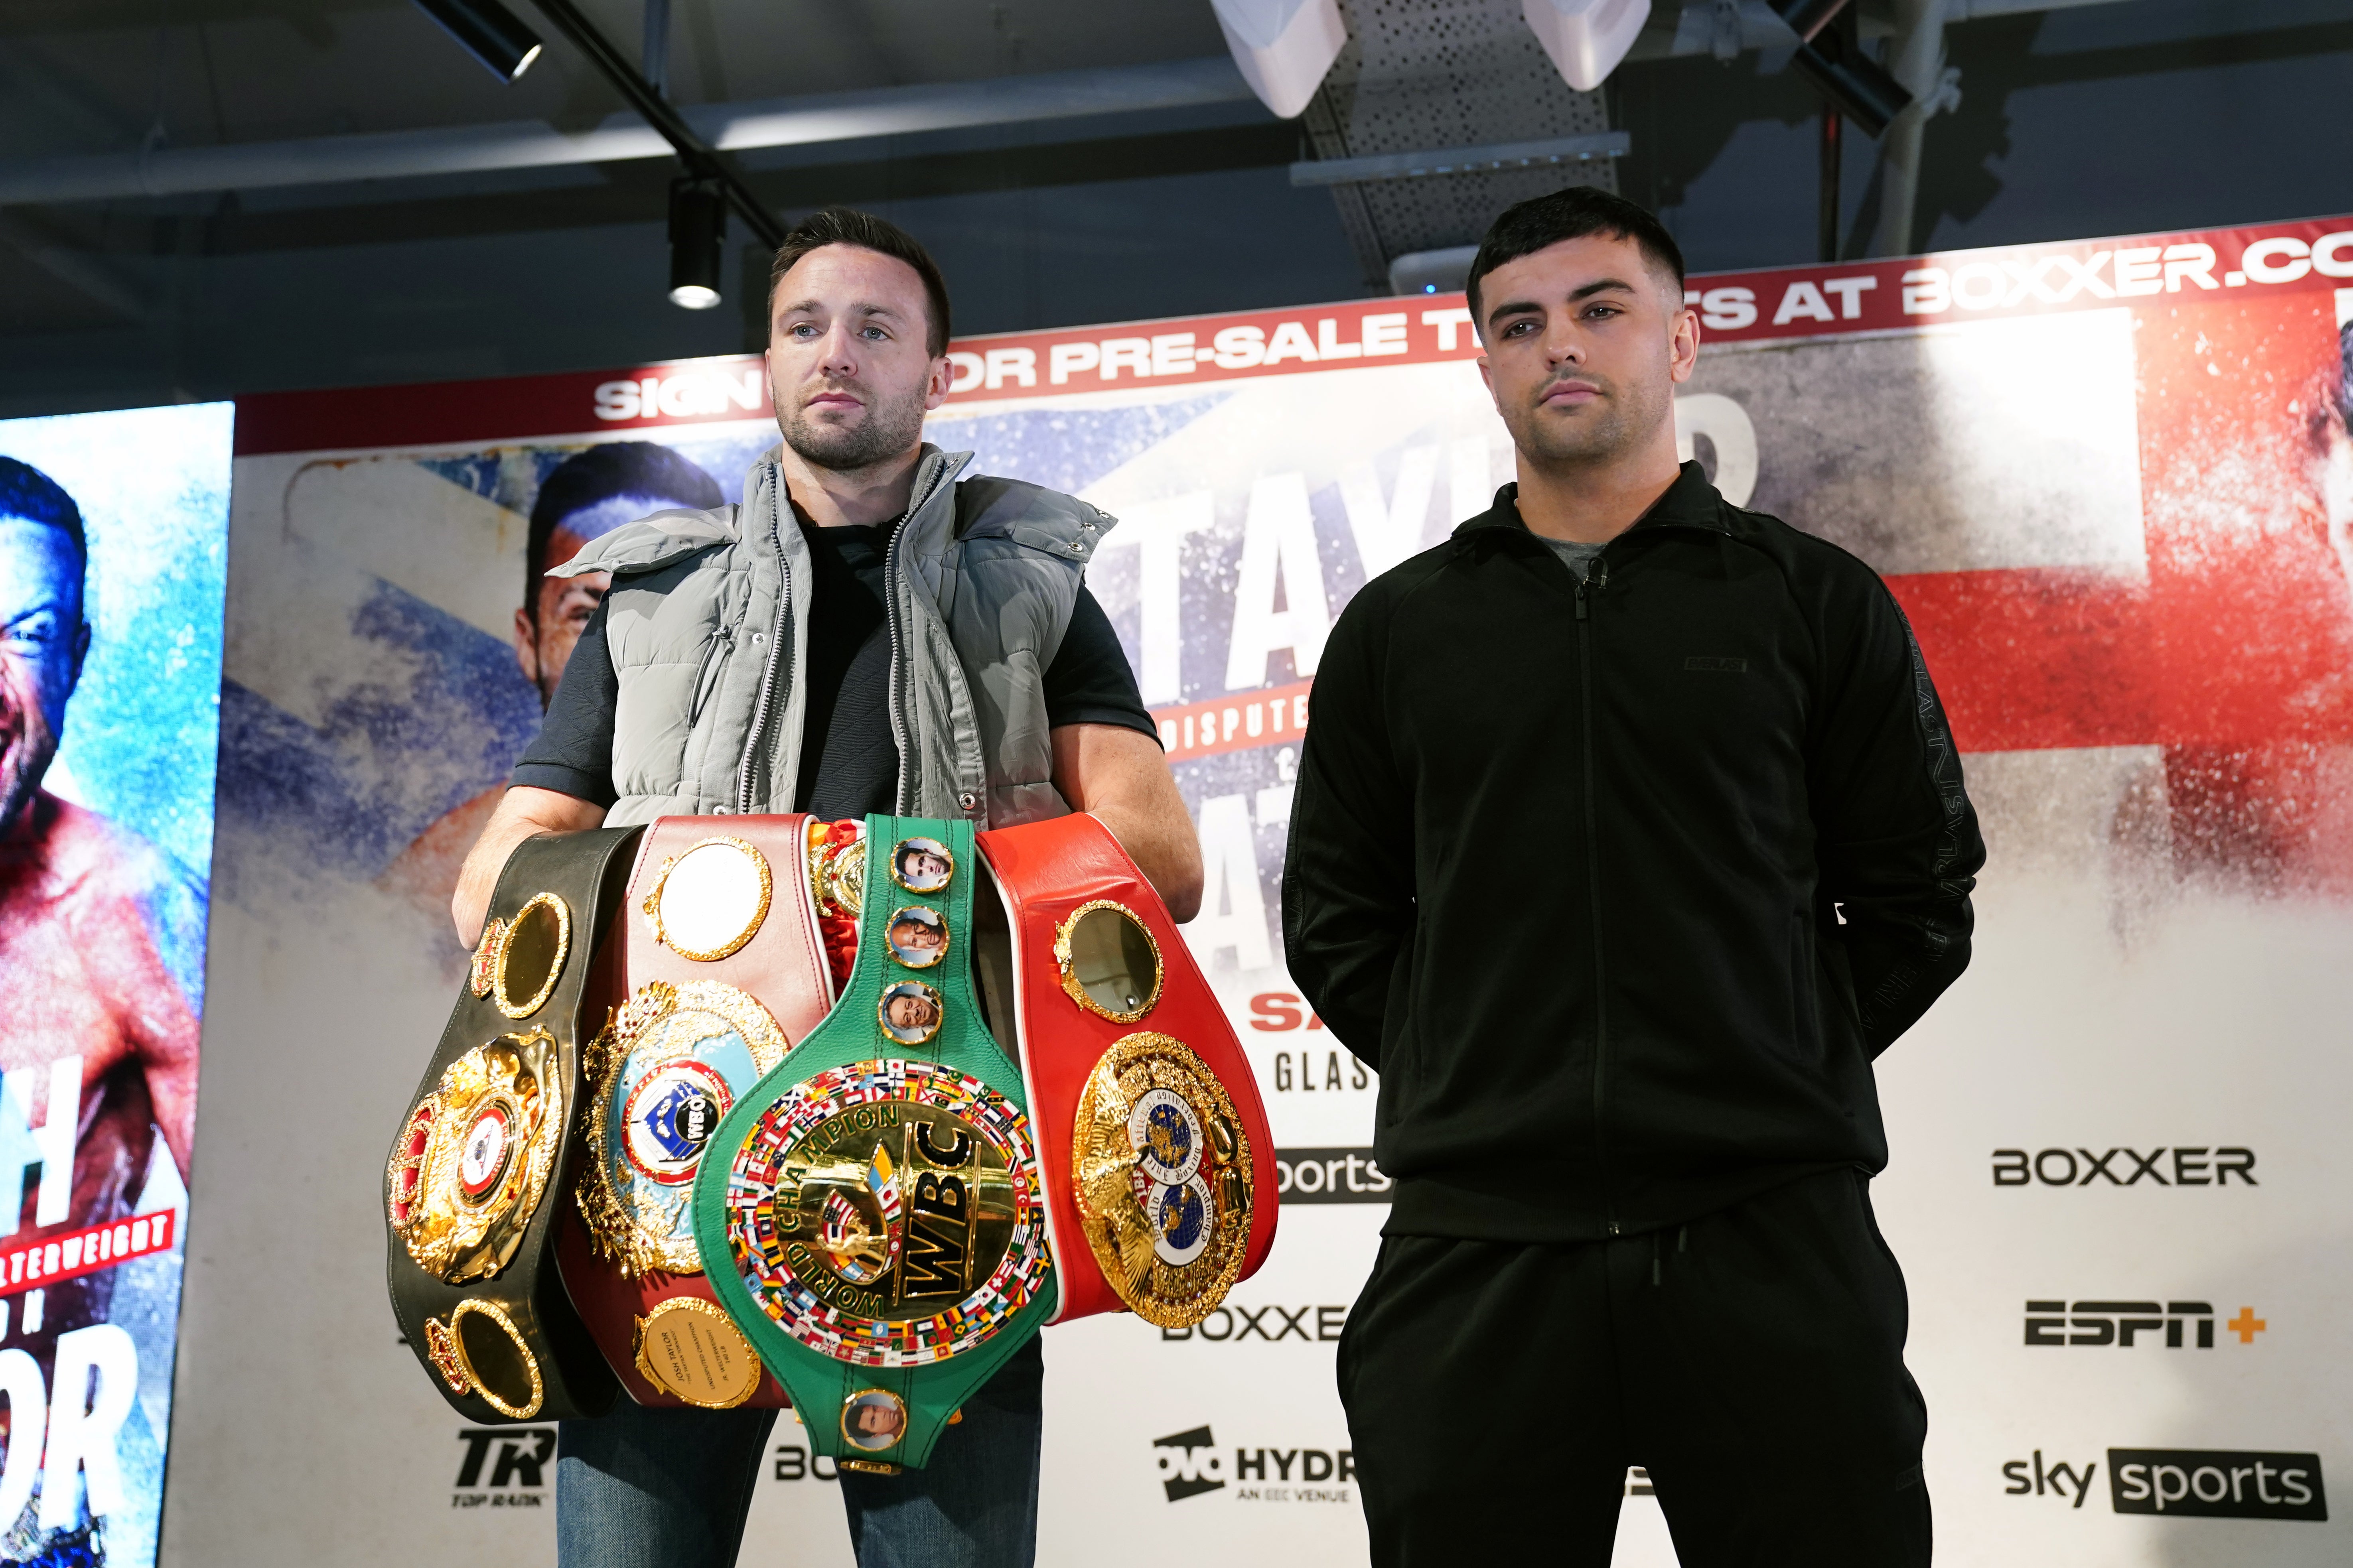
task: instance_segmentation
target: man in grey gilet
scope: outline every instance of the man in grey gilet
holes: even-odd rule
[[[1112,830],[1182,921],[1197,911],[1203,878],[1198,841],[1110,623],[1082,584],[1083,567],[1113,520],[1076,499],[1009,479],[956,477],[969,458],[923,443],[923,419],[947,394],[949,305],[936,265],[903,230],[869,215],[829,208],[795,228],[773,265],[767,371],[783,442],[751,469],[740,506],[663,511],[610,532],[550,574],[612,574],[610,586],[571,657],[543,729],[466,864],[451,907],[461,941],[476,942],[498,874],[513,847],[531,835],[648,822],[660,816],[811,812],[828,820],[881,814],[965,818],[983,829],[1086,810]],[[729,1568],[734,1562],[774,1411],[639,1407],[624,1400],[605,1418],[560,1424],[557,1515],[563,1568]],[[923,1470],[839,1478],[853,1544],[865,1568],[1026,1568],[1034,1557],[1042,1363],[1035,1339],[969,1401]]]

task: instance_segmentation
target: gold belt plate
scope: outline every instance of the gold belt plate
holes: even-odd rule
[[[395,1230],[418,1266],[452,1285],[494,1276],[513,1258],[545,1190],[558,1150],[564,1121],[557,1042],[544,1028],[506,1035],[469,1051],[448,1065],[433,1092],[417,1108],[386,1170],[386,1205]]]
[[[1188,1047],[1166,1035],[1141,1032],[1120,1038],[1099,1060],[1081,1091],[1073,1142],[1074,1191],[1088,1244],[1115,1293],[1143,1319],[1165,1328],[1192,1327],[1216,1309],[1236,1279],[1249,1241],[1254,1155],[1231,1100],[1216,1077]]]
[[[614,1262],[626,1279],[649,1273],[700,1274],[703,1267],[692,1233],[692,1176],[701,1154],[655,1172],[629,1155],[626,1106],[616,1108],[617,1085],[644,1083],[665,1068],[691,1068],[713,1089],[705,1135],[716,1130],[734,1098],[782,1062],[788,1047],[785,1034],[763,1005],[749,994],[722,982],[694,982],[680,986],[654,980],[639,987],[592,1043],[585,1056],[589,1098],[586,1134],[588,1155],[575,1193],[597,1253]],[[752,1073],[738,1084],[723,1081],[732,1042],[747,1051]],[[718,1060],[710,1061],[714,1045],[723,1048]]]
[[[748,1400],[759,1386],[764,1367],[748,1342],[722,1310],[695,1297],[675,1297],[659,1303],[635,1322],[634,1358],[638,1369],[653,1385],[695,1406],[716,1409],[734,1408]]]

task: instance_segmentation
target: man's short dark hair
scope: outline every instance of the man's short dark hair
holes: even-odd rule
[[[592,447],[565,459],[542,482],[529,519],[524,608],[535,619],[550,536],[568,517],[617,497],[638,496],[693,508],[714,508],[723,504],[724,496],[716,481],[703,468],[669,447],[648,442],[613,442]]]
[[[87,563],[87,542],[82,517],[74,500],[47,474],[17,459],[0,456],[0,517],[11,516],[60,529],[73,540],[77,554]]]
[[[769,307],[773,317],[776,287],[790,268],[810,253],[828,245],[851,245],[899,259],[914,268],[923,282],[929,308],[927,351],[934,359],[944,353],[951,335],[950,304],[944,279],[935,261],[913,237],[884,217],[838,205],[818,210],[792,228],[772,259]]]
[[[1482,314],[1481,280],[1497,268],[1561,242],[1599,234],[1634,241],[1651,266],[1674,279],[1679,297],[1684,276],[1684,262],[1673,237],[1650,211],[1620,196],[1591,186],[1574,186],[1514,205],[1499,215],[1484,236],[1470,269],[1466,289],[1474,330],[1483,337],[1485,323]]]

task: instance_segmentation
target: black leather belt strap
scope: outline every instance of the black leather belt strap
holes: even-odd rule
[[[389,1289],[401,1330],[435,1384],[467,1420],[482,1423],[592,1416],[607,1410],[618,1391],[614,1377],[567,1299],[554,1258],[555,1224],[581,1142],[582,1050],[620,995],[606,937],[623,901],[640,827],[537,837],[517,847],[501,876],[483,937],[448,1025],[396,1134],[385,1173]]]

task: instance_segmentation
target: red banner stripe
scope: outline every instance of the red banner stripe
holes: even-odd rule
[[[1283,743],[1297,745],[1303,737],[1312,681],[1300,681],[1275,688],[1240,692],[1219,699],[1152,709],[1166,756],[1173,762]]]
[[[5,1296],[94,1273],[136,1258],[170,1250],[175,1211],[163,1210],[148,1215],[110,1222],[44,1239],[0,1247],[0,1296]]]
[[[1691,277],[1686,300],[1702,316],[1704,342],[1737,342],[1909,329],[1931,324],[2125,306],[2155,307],[2320,293],[2353,286],[2353,216]],[[960,339],[952,343],[953,403],[984,403],[1473,358],[1479,353],[1461,293],[1343,302]],[[238,399],[236,454],[391,449],[611,434],[770,416],[762,357],[749,354],[497,380],[263,394]]]

